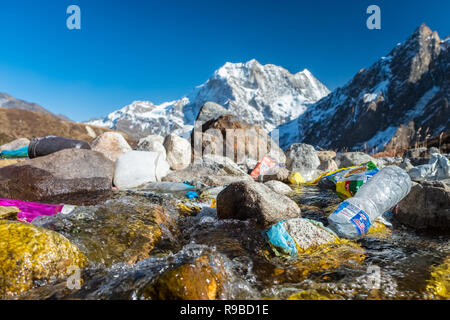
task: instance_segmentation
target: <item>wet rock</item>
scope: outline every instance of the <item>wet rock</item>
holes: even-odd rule
[[[431,278],[427,284],[426,290],[429,295],[431,299],[446,299],[446,300],[450,299],[450,281],[449,277],[450,273],[450,256],[447,256],[444,260],[442,264],[432,267]]]
[[[398,222],[418,230],[431,230],[450,231],[450,187],[441,182],[424,182],[420,183],[414,183],[409,194],[399,203],[395,212],[394,217]]]
[[[2,168],[0,170],[0,197],[20,200],[56,203],[64,202],[68,204],[77,204],[83,203],[85,195],[100,195],[109,193],[111,189],[114,167],[114,163],[100,153],[95,151],[83,149],[65,149],[50,155],[28,160]]]
[[[13,150],[22,149],[20,148],[26,147],[30,144],[30,140],[26,138],[20,138],[0,146],[0,151],[3,150]]]
[[[322,245],[328,243],[337,241],[338,237],[329,230],[325,229],[322,224],[314,222],[310,220],[301,218],[296,218],[292,219],[289,219],[282,223],[287,231],[295,241],[299,248],[305,251],[314,247]]]
[[[102,263],[108,266],[121,262],[133,264],[150,256],[150,252],[162,236],[162,228],[172,229],[174,224],[171,215],[161,206],[149,203],[143,199],[139,200],[126,197],[107,201],[102,205],[91,207],[79,207],[67,215],[59,214],[55,216],[38,218],[32,223],[61,233],[78,246],[90,261]]]
[[[121,134],[114,132],[105,132],[96,138],[91,144],[92,150],[97,151],[105,155],[109,159],[114,162],[122,155],[132,150],[132,149],[125,139]]]
[[[161,154],[156,152],[136,151],[131,151],[118,158],[115,164],[114,181],[114,185],[120,189],[134,188],[150,182],[154,182],[159,181],[169,173],[170,169],[168,163]]]
[[[317,174],[316,169],[320,166],[320,161],[313,146],[307,144],[301,143],[295,143],[288,147],[286,151],[287,163],[287,168],[292,171],[298,171],[306,181],[313,180]]]
[[[297,204],[286,196],[276,193],[262,183],[244,181],[231,184],[217,195],[217,214],[219,219],[233,219],[244,220],[255,219],[259,227],[266,229],[272,225],[284,219],[298,217],[300,216],[300,209]]]
[[[191,162],[191,145],[188,140],[182,138],[174,134],[170,134],[165,138],[164,142],[164,146],[166,150],[166,157],[171,169],[176,170],[184,169],[188,167]]]
[[[138,151],[142,151],[157,152],[164,156],[164,160],[166,157],[166,150],[163,145],[164,141],[163,137],[159,135],[150,135],[146,137],[141,139],[140,139],[138,143],[137,148]]]
[[[222,293],[224,284],[227,280],[227,276],[223,265],[219,265],[211,266],[211,257],[206,254],[195,259],[192,263],[182,265],[172,270],[166,272],[156,280],[154,284],[149,285],[143,292],[143,296],[147,298],[163,300],[215,300],[220,298]]]
[[[34,281],[41,280],[45,280],[50,281],[54,279],[62,278],[73,273],[72,267],[83,268],[86,264],[86,258],[75,245],[71,244],[67,239],[58,233],[28,224],[17,222],[0,221],[0,298],[7,298],[33,288]]]
[[[225,115],[230,114],[230,111],[229,111],[222,106],[216,103],[212,102],[206,102],[201,108],[196,120],[197,121],[206,122],[215,119],[219,118],[221,116]]]
[[[2,168],[11,165],[21,162],[25,161],[27,159],[1,159],[0,162],[0,168]]]
[[[233,182],[245,180],[250,181],[253,179],[229,158],[215,155],[204,155],[201,159],[196,161],[183,170],[178,170],[169,174],[161,180],[163,181],[182,182],[186,181],[193,182],[200,182],[207,185],[215,186],[225,185]]]
[[[286,195],[292,193],[293,190],[286,184],[282,182],[275,180],[271,180],[264,183],[264,184],[274,191],[280,194]]]
[[[376,161],[374,158],[363,152],[346,152],[342,153],[338,153],[336,156],[335,161],[339,168],[344,168],[357,165],[371,161],[375,163]]]

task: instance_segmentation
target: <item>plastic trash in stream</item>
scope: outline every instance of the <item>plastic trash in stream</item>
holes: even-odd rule
[[[450,162],[445,156],[438,153],[434,153],[431,157],[428,164],[418,166],[413,168],[408,172],[411,179],[416,181],[427,180],[439,180],[450,179]]]
[[[263,157],[261,161],[259,161],[253,170],[250,174],[255,180],[261,175],[263,175],[267,173],[270,169],[275,167],[278,163],[272,159],[268,156],[267,155]]]
[[[196,192],[192,191],[190,191],[185,194],[185,195],[188,199],[192,201],[193,200],[199,198],[199,196]]]
[[[344,200],[350,198],[354,196],[361,186],[368,182],[373,176],[379,172],[378,168],[371,160],[369,162],[355,166],[344,168],[322,175],[319,179],[318,183],[320,187],[325,188],[335,188],[339,196]]]
[[[364,236],[368,231],[373,221],[401,201],[411,190],[411,180],[408,174],[402,169],[396,166],[389,166],[382,169],[365,184],[361,186],[355,196],[346,200],[328,217],[329,227],[340,236],[347,238],[354,239]]]
[[[293,172],[289,177],[289,182],[294,185],[296,185],[305,184],[306,182],[302,176],[299,172]]]
[[[16,207],[20,210],[17,214],[17,220],[30,223],[36,218],[42,216],[48,216],[55,215],[59,213],[67,214],[71,212],[75,207],[70,205],[64,205],[46,204],[10,199],[0,199],[0,207]]]

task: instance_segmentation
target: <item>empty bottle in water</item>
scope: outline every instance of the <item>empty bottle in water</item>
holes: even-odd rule
[[[358,238],[366,234],[374,220],[399,202],[410,192],[411,186],[411,180],[406,171],[396,166],[387,166],[374,175],[367,183],[360,187],[355,196],[344,201],[328,218],[329,228],[336,232],[339,236],[352,239]]]

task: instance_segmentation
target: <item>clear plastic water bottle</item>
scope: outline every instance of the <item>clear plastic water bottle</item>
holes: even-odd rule
[[[328,218],[329,228],[336,232],[339,236],[352,239],[358,238],[364,236],[368,231],[374,220],[402,200],[411,191],[411,180],[406,171],[396,166],[387,166],[374,175],[367,183],[360,187],[355,196],[344,201]]]

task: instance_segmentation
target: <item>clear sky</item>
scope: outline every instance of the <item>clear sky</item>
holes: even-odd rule
[[[344,85],[361,67],[368,67],[380,57],[387,54],[398,42],[402,42],[423,22],[444,37],[450,34],[450,1],[446,0],[313,0],[69,0],[0,0],[0,91],[31,102],[35,102],[56,113],[62,113],[74,120],[80,121],[102,116],[135,100],[148,100],[157,103],[180,98],[208,79],[212,73],[226,62],[244,62],[254,58],[264,64],[270,63],[282,66],[294,73],[306,68],[331,89]],[[381,9],[381,30],[367,30],[366,25],[366,7],[376,3]],[[66,9],[71,3],[81,7],[81,30],[68,30],[66,26]]]

